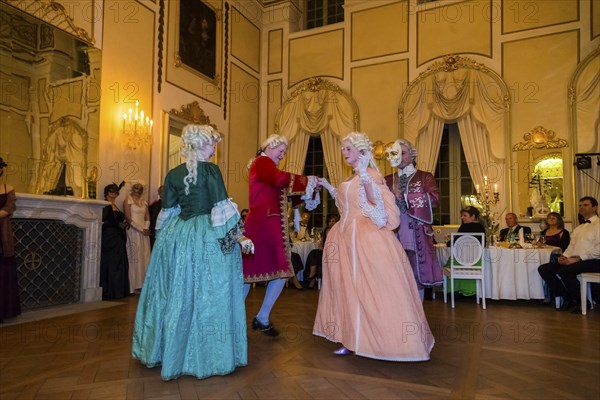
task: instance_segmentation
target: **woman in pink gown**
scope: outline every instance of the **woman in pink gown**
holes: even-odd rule
[[[412,269],[406,253],[392,231],[399,226],[399,213],[394,196],[389,190],[383,178],[372,161],[370,140],[364,133],[352,133],[344,138],[342,152],[346,162],[354,167],[355,174],[334,189],[324,178],[318,182],[330,191],[340,212],[341,220],[330,230],[323,258],[323,278],[313,334],[344,345],[334,354],[345,355],[351,352],[364,357],[393,361],[422,361],[429,360],[434,340],[425,316]]]

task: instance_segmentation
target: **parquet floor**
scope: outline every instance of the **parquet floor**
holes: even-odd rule
[[[129,297],[116,306],[31,322],[0,327],[0,399],[310,399],[600,399],[600,309],[593,309],[585,316],[556,311],[550,307],[543,307],[532,301],[489,301],[487,310],[483,310],[471,299],[459,300],[454,310],[441,299],[424,301],[425,310],[436,340],[431,361],[423,363],[398,363],[372,360],[354,356],[339,357],[332,354],[337,345],[312,336],[311,330],[318,297],[318,291],[301,291],[286,287],[272,315],[272,320],[283,332],[279,338],[271,338],[249,330],[249,365],[229,375],[201,380],[189,377],[163,383],[158,369],[148,369],[130,358],[132,326],[137,304],[137,296]],[[261,302],[264,286],[252,289],[247,302],[248,321],[254,316]]]

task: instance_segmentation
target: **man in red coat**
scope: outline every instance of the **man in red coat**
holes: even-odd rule
[[[244,223],[245,236],[251,239],[255,246],[255,254],[244,254],[243,259],[243,267],[245,284],[244,292],[247,297],[252,282],[268,281],[265,297],[259,312],[252,322],[252,328],[271,336],[276,336],[280,333],[270,324],[269,315],[288,278],[294,275],[291,259],[287,215],[288,197],[298,196],[305,202],[308,210],[314,209],[319,203],[318,195],[313,201],[312,195],[317,185],[317,177],[297,175],[280,170],[277,167],[287,151],[288,144],[287,137],[272,135],[262,144],[259,154],[249,165],[249,211]]]
[[[386,176],[386,183],[395,196],[400,212],[400,228],[397,235],[409,258],[422,299],[424,295],[424,287],[430,287],[441,284],[443,280],[443,273],[435,253],[434,244],[434,233],[431,225],[433,221],[433,213],[432,209],[439,206],[440,193],[434,177],[431,173],[416,169],[416,162],[417,150],[408,140],[399,139],[386,149],[386,156],[392,167],[398,167],[397,173]]]

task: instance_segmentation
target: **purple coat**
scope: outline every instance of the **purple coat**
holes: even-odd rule
[[[400,241],[408,255],[414,272],[415,278],[419,287],[428,287],[441,284],[443,280],[443,273],[436,255],[434,244],[434,234],[431,224],[433,220],[433,209],[439,205],[440,194],[434,176],[430,173],[418,169],[409,179],[406,192],[401,193],[398,176],[396,173],[386,176],[386,183],[396,198],[396,202],[401,212],[400,217],[401,221],[399,230],[396,235]],[[406,205],[406,211],[402,212],[404,207],[400,207],[400,201]]]

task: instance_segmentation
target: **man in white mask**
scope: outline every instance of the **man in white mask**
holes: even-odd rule
[[[432,209],[439,205],[440,193],[434,177],[431,173],[416,169],[416,162],[417,150],[408,140],[399,139],[386,149],[386,156],[392,167],[398,168],[397,172],[386,176],[386,183],[395,196],[397,205],[400,211],[400,228],[396,235],[404,248],[409,258],[422,300],[424,296],[424,288],[439,285],[443,282],[443,273],[439,265],[434,248],[434,234],[431,225],[433,221],[433,214]]]

